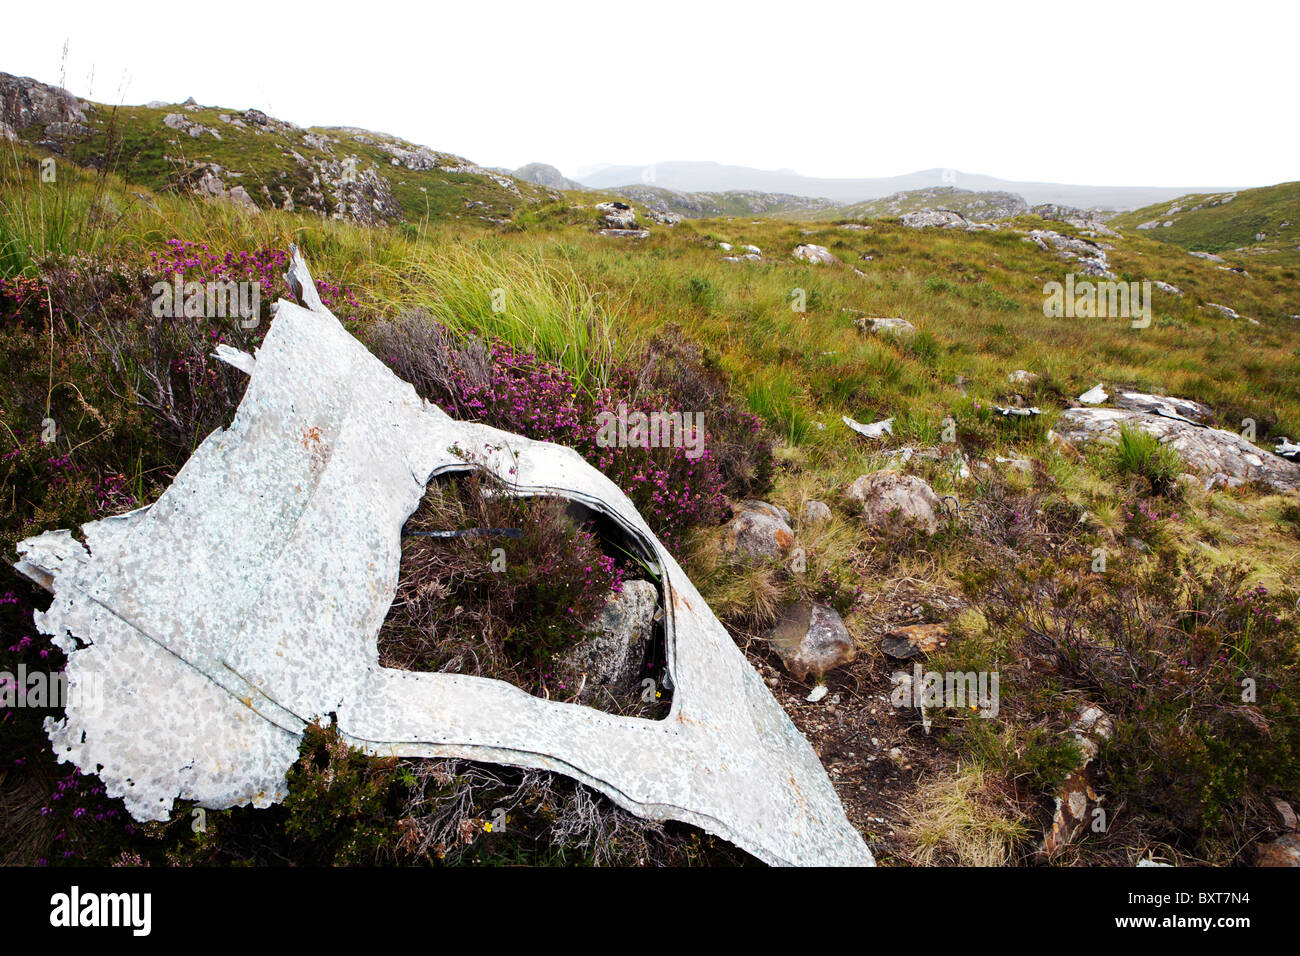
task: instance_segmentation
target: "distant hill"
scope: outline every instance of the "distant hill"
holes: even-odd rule
[[[1019,215],[1029,211],[1029,205],[1021,195],[999,191],[973,191],[944,186],[897,193],[887,197],[844,206],[837,206],[818,215],[818,219],[872,219],[897,217],[906,213],[929,209],[943,209],[958,212],[973,221],[985,221]]]
[[[1162,202],[1116,216],[1110,223],[1118,228],[1140,230],[1151,238],[1169,242],[1189,250],[1216,253],[1227,250],[1274,251],[1300,251],[1300,181],[1232,192],[1189,194],[1170,202]]]
[[[588,188],[580,183],[563,176],[556,167],[542,163],[530,163],[508,173],[516,178],[552,189],[565,190],[584,190]]]
[[[672,215],[682,218],[698,218],[744,216],[788,216],[792,218],[811,218],[815,215],[837,207],[833,201],[785,194],[741,190],[713,193],[684,193],[658,186],[636,185],[606,189],[602,191],[616,194],[640,204],[662,217]]]
[[[1005,192],[1020,195],[1028,204],[1051,203],[1087,208],[1130,209],[1174,199],[1189,192],[1188,188],[1096,186],[1010,181],[990,176],[936,168],[894,177],[849,179],[807,177],[788,170],[771,171],[707,162],[675,161],[643,166],[608,166],[579,177],[584,186],[603,189],[637,184],[658,186],[680,192],[725,192],[743,190],[832,199],[842,204],[856,203],[920,189],[949,186],[977,192]]]

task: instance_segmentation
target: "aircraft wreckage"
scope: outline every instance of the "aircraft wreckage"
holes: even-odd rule
[[[305,306],[283,299],[255,357],[221,345],[216,354],[251,377],[231,426],[209,434],[154,505],[82,526],[83,544],[65,529],[21,541],[16,568],[54,594],[50,607],[35,622],[66,653],[69,690],[94,684],[101,698],[93,708],[70,704],[64,717],[44,724],[58,758],[97,775],[138,821],[168,819],[177,798],[215,809],[279,801],[308,721],[332,715],[344,740],[373,754],[457,758],[548,770],[577,779],[641,818],[682,820],[719,836],[773,865],[872,865],[873,857],[847,816],[819,760],[678,565],[619,488],[570,449],[451,418],[385,367],[323,307],[304,262],[295,251],[289,279]],[[674,695],[668,717],[650,721],[537,698],[505,682],[457,674],[408,672],[379,666],[376,640],[398,586],[402,530],[433,476],[470,467],[456,449],[488,449],[475,461],[522,494],[568,498],[611,518],[662,570],[667,654]]]

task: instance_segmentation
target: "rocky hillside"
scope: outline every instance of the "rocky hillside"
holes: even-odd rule
[[[40,146],[83,166],[110,169],[128,181],[160,190],[173,189],[227,199],[251,208],[311,211],[327,217],[367,224],[421,219],[426,216],[469,217],[497,220],[510,217],[517,208],[558,196],[547,188],[487,170],[460,156],[411,143],[394,136],[355,128],[303,128],[256,110],[200,105],[193,101],[114,107],[78,99],[64,90],[27,78],[0,73],[0,136]]]
[[[533,162],[512,171],[506,171],[498,170],[521,180],[555,190],[562,190],[585,191],[588,187],[566,177],[555,167],[548,164]]]
[[[818,213],[836,207],[832,200],[803,197],[789,194],[741,190],[714,193],[696,192],[681,192],[649,184],[628,186],[604,190],[641,204],[661,218],[670,216],[687,219],[735,216],[776,216],[788,218],[811,218]]]
[[[1174,201],[1149,206],[1115,217],[1114,224],[1120,227],[1140,230],[1152,238],[1172,243],[1186,249],[1214,254],[1229,250],[1259,254],[1293,254],[1300,251],[1300,181],[1261,188],[1229,192],[1186,195]]]
[[[907,213],[931,210],[945,210],[958,212],[971,221],[988,221],[1020,215],[1028,211],[1029,207],[1023,197],[1014,193],[999,191],[972,191],[949,186],[942,186],[896,193],[890,196],[828,210],[816,218],[861,220],[898,217]]]

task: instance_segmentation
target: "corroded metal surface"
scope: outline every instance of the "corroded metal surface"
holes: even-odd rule
[[[688,579],[621,491],[571,449],[456,420],[424,401],[345,331],[320,302],[302,259],[294,258],[306,308],[283,300],[256,358],[224,349],[220,357],[250,373],[249,387],[230,428],[210,434],[153,507],[83,526],[86,548],[62,530],[21,542],[19,569],[54,592],[52,606],[36,623],[68,652],[70,682],[90,673],[101,678],[106,700],[96,714],[70,707],[66,719],[46,725],[59,756],[100,777],[138,819],[165,819],[178,796],[214,808],[279,800],[306,721],[333,716],[348,741],[376,754],[456,757],[557,771],[590,785],[638,816],[691,822],[774,864],[872,864],[871,854],[848,820],[820,762]],[[379,666],[376,638],[394,596],[401,557],[400,532],[433,474],[465,469],[467,454],[525,495],[556,495],[581,502],[618,522],[662,568],[673,705],[663,721],[619,717],[582,706],[542,700],[500,681],[460,675],[396,671]]]

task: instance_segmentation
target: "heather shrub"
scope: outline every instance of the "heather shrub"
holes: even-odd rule
[[[579,642],[612,593],[618,593],[626,571],[615,557],[604,554],[593,524],[560,499],[483,493],[490,480],[479,471],[432,480],[421,503],[404,528],[402,569],[394,602],[379,636],[380,662],[386,666],[425,671],[449,671],[505,679],[538,696],[569,696],[566,680],[550,666],[555,653]],[[465,536],[446,538],[418,536],[429,531],[469,531]],[[517,536],[473,533],[484,529],[517,531]]]
[[[1245,570],[1165,559],[1119,572],[1093,573],[1086,555],[1025,564],[1001,575],[991,590],[988,617],[1019,636],[1012,653],[1021,662],[1018,718],[1062,723],[1073,709],[1066,701],[1095,701],[1115,719],[1116,734],[1102,749],[1099,766],[1106,791],[1129,808],[1129,826],[1150,838],[1180,844],[1203,859],[1225,862],[1249,840],[1239,827],[1269,791],[1295,792],[1300,783],[1300,671],[1295,642],[1294,594],[1280,595],[1247,585]]]
[[[729,403],[720,375],[687,345],[652,342],[640,372],[619,366],[610,370],[608,386],[586,392],[564,367],[495,340],[489,343],[444,328],[417,314],[396,320],[375,322],[369,333],[370,348],[424,397],[442,406],[451,415],[572,447],[625,491],[664,544],[675,551],[689,527],[716,523],[722,513],[724,487],[742,494],[760,489],[771,479],[771,452],[755,418]],[[603,412],[616,416],[621,412],[704,412],[704,450],[695,458],[683,447],[642,448],[599,444],[599,417]]]

